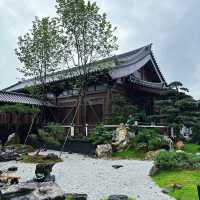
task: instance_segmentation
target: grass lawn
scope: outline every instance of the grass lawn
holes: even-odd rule
[[[189,143],[187,145],[186,143],[183,150],[188,153],[195,153],[200,152],[200,145]]]
[[[21,159],[20,161],[25,163],[29,163],[44,164],[53,163],[62,162],[62,159],[58,158],[59,159],[53,159],[49,160],[51,159],[46,159],[44,155],[23,155],[22,154]]]
[[[183,186],[182,189],[173,191],[168,194],[174,197],[178,200],[199,200],[197,190],[197,185],[200,184],[200,168],[199,170],[195,170],[193,171],[189,170],[177,171],[163,171],[161,172],[157,175],[151,178],[162,188],[169,188],[174,184],[179,184]]]
[[[126,159],[138,159],[143,160],[145,158],[145,154],[143,152],[135,150],[136,149],[129,148],[131,149],[125,150],[127,151],[118,152],[114,152],[112,156],[113,158]]]

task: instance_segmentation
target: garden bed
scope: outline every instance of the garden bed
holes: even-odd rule
[[[47,156],[44,155],[23,155],[20,157],[21,159],[20,161],[25,163],[29,163],[42,164],[55,163],[62,162],[62,159],[60,158],[49,159],[45,157]]]
[[[130,159],[143,160],[145,159],[145,155],[144,152],[135,150],[135,149],[130,148],[130,149],[120,152],[115,152],[112,154],[112,158],[117,159]]]

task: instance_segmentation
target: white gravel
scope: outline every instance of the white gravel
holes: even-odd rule
[[[125,160],[109,160],[95,159],[76,154],[71,154],[63,153],[63,158],[64,162],[56,164],[53,169],[53,173],[56,177],[56,181],[66,193],[84,193],[88,194],[88,200],[100,200],[113,194],[122,194],[134,197],[138,200],[173,200],[170,197],[162,193],[160,188],[157,186],[155,184],[148,175],[149,171],[152,166],[152,162],[147,161]],[[18,170],[15,175],[22,177],[21,181],[25,181],[30,179],[34,176],[35,164],[27,164],[14,161],[10,161],[12,162],[0,163],[0,169],[6,169],[11,166],[18,166]],[[123,165],[123,168],[115,169],[111,166],[115,164]]]

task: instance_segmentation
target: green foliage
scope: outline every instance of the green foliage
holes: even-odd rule
[[[117,43],[117,38],[114,34],[116,28],[113,28],[111,23],[107,19],[106,13],[101,13],[99,8],[95,2],[80,0],[75,1],[73,0],[56,0],[57,4],[56,5],[59,25],[62,30],[62,35],[61,33],[63,48],[63,55],[65,63],[68,68],[75,67],[78,73],[81,78],[76,79],[76,87],[82,89],[82,90],[86,89],[89,78],[90,80],[91,70],[94,64],[96,68],[101,68],[106,66],[106,63],[98,62],[98,60],[109,56],[112,52],[118,48]],[[72,75],[74,73],[71,71]]]
[[[24,35],[19,37],[18,44],[18,49],[14,49],[19,60],[23,65],[18,68],[19,71],[22,72],[25,77],[35,78],[35,86],[39,84],[41,85],[43,95],[46,95],[46,78],[47,74],[53,73],[59,70],[58,64],[60,63],[62,53],[61,48],[62,50],[61,40],[59,30],[55,18],[51,19],[47,17],[40,19],[36,17],[31,30]]]
[[[31,106],[27,106],[23,104],[16,104],[14,105],[6,105],[0,106],[0,112],[5,113],[10,113],[25,114],[30,114],[39,113],[40,111],[41,110],[37,107],[32,106],[31,108]]]
[[[170,170],[179,169],[195,169],[200,168],[200,157],[193,154],[188,153],[184,152],[172,152],[162,151],[164,152],[160,152],[155,158],[155,164],[159,169],[163,170],[167,170],[172,169]]]
[[[57,4],[56,7],[60,22],[64,32],[63,37],[64,44],[68,50],[64,52],[66,59],[71,59],[76,57],[78,59],[75,65],[76,66],[83,66],[100,58],[108,56],[108,54],[117,49],[116,40],[118,39],[112,33],[116,30],[112,26],[110,22],[108,21],[105,13],[101,14],[98,7],[95,3],[91,3],[91,1],[77,0],[78,1],[70,0],[56,0]],[[78,53],[78,58],[77,57]]]
[[[166,144],[159,132],[159,130],[151,128],[149,129],[140,129],[138,134],[135,138],[134,141],[137,149],[147,151],[157,150],[165,146]]]
[[[39,141],[40,142],[44,143],[47,148],[56,150],[60,149],[63,142],[65,138],[65,130],[62,126],[61,128],[61,124],[55,123],[49,123],[47,127],[48,128],[42,129],[38,129],[38,134],[31,134],[30,137],[31,144],[34,146],[37,145],[39,145]]]
[[[47,148],[52,149],[59,149],[61,147],[61,143],[53,136],[55,135],[51,135],[51,134],[47,132],[42,129],[39,129],[38,131],[38,135],[42,141],[43,141]]]
[[[200,144],[200,124],[198,123],[196,123],[193,127],[192,131],[193,131],[191,142],[198,144]]]
[[[120,96],[121,97],[116,97],[113,99],[112,106],[113,115],[111,120],[110,120],[106,123],[118,124],[123,123],[134,124],[134,121],[137,120],[137,107],[130,102],[127,98]]]
[[[103,144],[110,143],[112,139],[112,132],[107,130],[103,125],[104,124],[98,124],[95,129],[93,129],[90,136],[90,140],[91,140],[93,144],[97,145],[99,144]]]
[[[169,125],[175,127],[175,134],[178,136],[183,125],[190,126],[194,127],[199,125],[200,119],[200,114],[197,101],[187,94],[184,92],[187,92],[185,88],[184,89],[182,83],[178,82],[174,82],[168,86],[172,87],[171,88],[166,95],[157,101],[159,105],[160,109],[160,114],[154,117],[152,115],[152,117],[155,121],[159,120],[159,116]],[[200,133],[196,128],[195,132]]]
[[[65,130],[64,126],[63,128],[61,124],[57,123],[49,123],[48,126],[48,133],[53,136],[55,140],[62,141],[64,140],[65,136]]]

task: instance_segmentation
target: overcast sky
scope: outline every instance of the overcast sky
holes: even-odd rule
[[[185,87],[189,88],[193,96],[200,99],[200,61],[199,57],[200,49],[200,0],[194,0],[185,1],[181,0],[167,0],[163,1],[159,0],[97,0],[97,2],[103,12],[107,13],[109,18],[118,29],[117,33],[119,40],[119,53],[125,52],[153,42],[153,51],[162,72],[168,82],[175,80],[179,80],[183,82]],[[15,67],[19,65],[13,49],[17,47],[17,37],[30,29],[35,16],[55,16],[55,0],[0,0],[0,60],[0,87],[3,88],[20,80],[21,75],[17,71]]]

